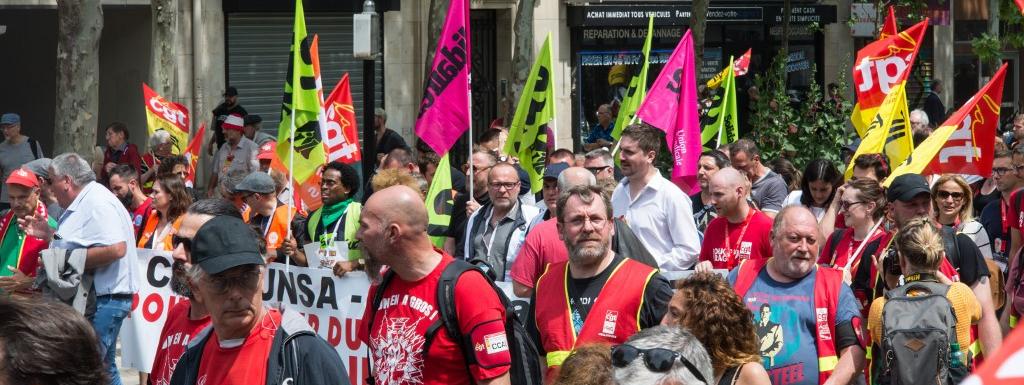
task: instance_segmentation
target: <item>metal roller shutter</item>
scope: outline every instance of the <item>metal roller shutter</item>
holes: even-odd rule
[[[294,21],[291,13],[229,13],[227,17],[227,83],[238,88],[240,104],[251,114],[259,114],[263,120],[263,131],[276,136],[280,114]],[[363,99],[362,95],[363,63],[352,56],[352,13],[328,13],[314,14],[306,13],[307,33],[319,35],[319,49],[324,97],[328,96],[345,71],[349,73],[356,117],[361,133],[363,126]],[[379,107],[383,105],[383,60],[376,60],[375,105]]]

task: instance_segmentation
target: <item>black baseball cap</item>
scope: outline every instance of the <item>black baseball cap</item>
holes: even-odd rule
[[[922,176],[918,174],[912,174],[908,173],[896,177],[890,185],[886,193],[886,197],[889,202],[898,201],[907,202],[922,194],[931,194],[927,180]]]
[[[543,176],[543,179],[549,179],[547,178],[557,179],[561,172],[569,168],[569,164],[562,162],[551,164],[546,166]]]
[[[249,114],[244,117],[244,125],[250,125],[263,122],[262,121],[262,119],[260,115],[253,114]]]
[[[245,265],[264,265],[265,261],[259,251],[256,236],[249,226],[240,219],[229,216],[216,216],[199,228],[192,240],[191,255],[193,263],[198,264],[207,274],[214,275],[235,267]]]
[[[232,86],[228,86],[223,94],[223,96],[237,96],[238,92],[236,88]]]

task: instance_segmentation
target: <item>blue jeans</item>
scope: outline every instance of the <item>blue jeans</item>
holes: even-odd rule
[[[117,340],[123,321],[129,313],[131,304],[131,297],[118,298],[121,296],[104,295],[96,297],[96,309],[90,320],[97,334],[100,344],[100,351],[106,365],[111,385],[122,385],[115,359]]]

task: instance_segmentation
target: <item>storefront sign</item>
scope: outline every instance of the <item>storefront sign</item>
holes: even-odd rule
[[[570,27],[627,27],[632,26],[645,27],[649,16],[653,15],[655,26],[684,26],[689,24],[692,6],[686,5],[592,5],[588,6],[568,6],[568,23]],[[746,22],[758,23],[765,22],[773,25],[782,24],[783,6],[736,6],[734,7],[708,7],[707,23]],[[803,6],[793,6],[789,21],[794,24],[806,24],[817,23],[821,25],[837,22],[836,7],[831,5],[807,5]]]

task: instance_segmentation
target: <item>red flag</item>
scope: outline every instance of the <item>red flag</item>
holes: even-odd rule
[[[898,34],[898,25],[895,16],[893,7],[889,5],[888,10],[888,14],[880,32],[879,40]],[[1024,1],[1024,0],[1017,0],[1020,1]]]
[[[858,51],[853,74],[857,103],[851,116],[852,123],[857,130],[859,136],[864,137],[871,122],[885,98],[895,86],[906,81],[915,60],[928,26],[928,19],[925,20],[898,34],[873,42]]]
[[[961,384],[966,385],[1015,385],[1024,383],[1024,327],[1017,327],[1008,335],[995,355],[986,359],[974,372],[971,376],[967,377]],[[1018,0],[1019,3],[1024,0]]]
[[[1024,0],[1015,0],[1015,2],[1018,7],[1021,11],[1022,14],[1024,14]]]
[[[734,76],[741,76],[745,75],[748,71],[751,57],[752,49],[748,47],[748,50],[741,56],[735,60],[734,65]]]
[[[194,183],[196,174],[197,163],[201,153],[201,148],[205,131],[205,123],[202,123],[200,127],[191,140],[186,148],[185,154],[184,154],[189,163],[188,172],[185,183],[187,187],[194,187]]]
[[[337,160],[349,164],[359,161],[362,157],[358,145],[358,131],[349,82],[349,74],[345,72],[330,95],[324,102],[325,123],[323,127],[323,141],[327,151],[327,161],[331,162]]]
[[[956,127],[923,174],[957,173],[990,177],[992,166],[996,133],[1000,115],[1000,105],[1003,94],[1006,64],[1003,64],[987,85],[941,126],[952,126]]]

